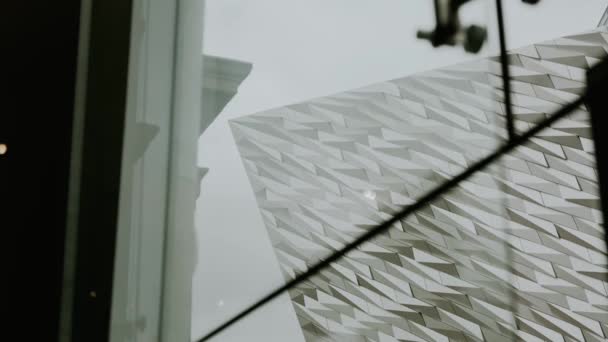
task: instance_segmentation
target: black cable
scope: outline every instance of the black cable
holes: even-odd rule
[[[512,107],[511,90],[509,67],[508,54],[506,44],[506,37],[504,20],[502,4],[502,0],[496,0],[496,7],[498,26],[500,45],[500,58],[502,73],[502,79],[503,83],[505,108],[508,139],[511,140],[515,137],[514,120]]]
[[[312,266],[306,271],[298,275],[293,279],[273,291],[201,338],[198,342],[207,341],[244,317],[277,297],[286,291],[310,278],[332,263],[336,261],[365,242],[388,230],[394,224],[404,219],[456,186],[461,182],[500,158],[500,157],[526,142],[530,138],[584,104],[585,96],[581,96],[575,101],[564,106],[551,116],[523,134],[510,140],[488,156],[475,163],[463,172],[429,192],[413,204],[404,208],[390,219],[373,228],[325,259]]]

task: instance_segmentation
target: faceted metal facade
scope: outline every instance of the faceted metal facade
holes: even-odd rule
[[[289,293],[307,341],[512,341],[603,341],[608,335],[608,262],[598,194],[597,178],[587,110],[582,107],[507,156],[501,162],[477,174],[446,195],[393,227],[388,233],[369,242]],[[382,221],[495,149],[506,137],[499,58],[491,58],[439,69],[236,119],[230,123],[265,224],[287,280]],[[585,71],[608,52],[608,30],[603,29],[558,39],[511,51],[510,58],[516,128],[522,132],[579,94],[584,88]]]

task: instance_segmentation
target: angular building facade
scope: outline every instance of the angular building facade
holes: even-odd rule
[[[306,341],[513,341],[604,341],[608,335],[608,265],[588,111],[583,106],[501,160],[390,229],[388,233],[372,240],[289,292]],[[499,58],[489,58],[426,72],[232,120],[231,126],[272,244],[287,280],[418,199],[424,193],[446,181],[498,147],[507,138]],[[516,130],[525,131],[584,91],[586,69],[608,54],[608,29],[601,28],[591,32],[561,38],[514,50],[509,54]]]

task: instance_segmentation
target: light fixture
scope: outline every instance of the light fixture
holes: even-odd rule
[[[481,49],[487,37],[487,33],[484,27],[476,25],[462,26],[459,17],[459,12],[460,8],[472,0],[434,0],[435,8],[436,26],[432,31],[420,30],[416,33],[419,39],[425,39],[431,42],[432,46],[436,47],[444,45],[454,46],[458,45],[462,45],[467,53],[478,53]]]
[[[0,155],[3,155],[7,153],[8,147],[6,144],[0,144]]]

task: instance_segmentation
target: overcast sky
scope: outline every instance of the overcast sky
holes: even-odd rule
[[[491,39],[480,55],[467,55],[459,48],[432,49],[428,43],[415,40],[416,29],[433,27],[432,0],[207,0],[204,36],[204,53],[246,61],[253,64],[253,71],[241,86],[238,94],[199,140],[199,165],[211,168],[203,182],[196,215],[199,259],[193,285],[193,337],[200,336],[283,281],[254,197],[227,123],[228,119],[250,114],[263,110],[355,88],[375,82],[407,76],[413,73],[496,53],[497,45],[494,11],[489,0],[476,0],[464,9],[463,22],[489,25]],[[542,0],[538,6],[525,5],[516,0],[505,0],[508,46],[517,47],[594,28],[607,5],[607,0]],[[284,297],[269,305],[215,340],[222,342],[231,341],[299,342],[304,340],[288,298]]]

